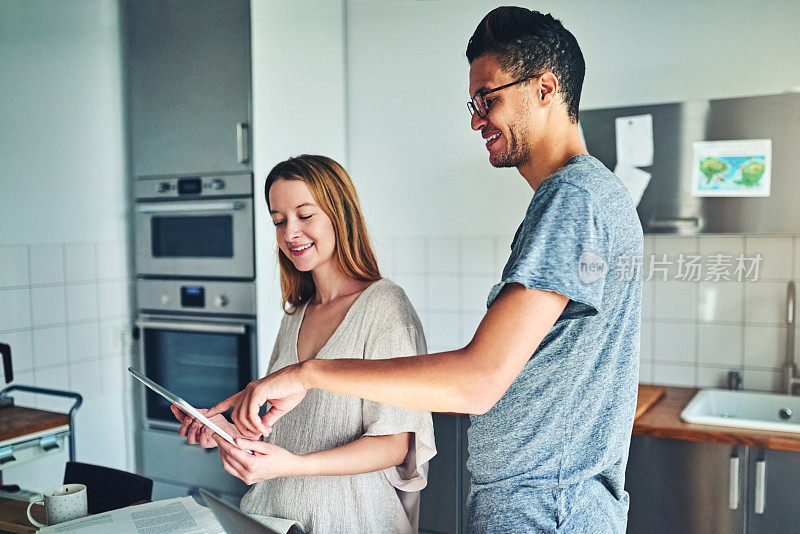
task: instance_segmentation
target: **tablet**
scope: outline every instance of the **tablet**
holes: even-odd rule
[[[154,382],[138,371],[129,366],[128,370],[133,376],[144,384],[153,391],[180,408],[183,411],[212,430],[225,440],[235,446],[238,447],[232,437],[218,426],[198,411],[186,401]],[[251,450],[246,452],[253,454]]]

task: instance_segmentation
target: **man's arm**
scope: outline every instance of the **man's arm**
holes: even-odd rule
[[[403,407],[436,412],[485,413],[500,399],[550,330],[568,302],[567,298],[556,293],[526,288],[519,284],[514,283],[506,286],[481,322],[471,342],[465,348],[436,354],[376,361],[348,360],[310,360],[300,368],[299,377],[307,389],[317,388]]]
[[[212,408],[210,414],[219,413],[233,407],[232,418],[238,428],[260,433],[302,400],[306,389],[316,388],[396,406],[434,412],[485,413],[499,400],[520,372],[567,305],[568,298],[557,293],[527,288],[516,282],[506,285],[483,319],[470,343],[462,349],[427,355],[377,360],[344,359],[326,360],[313,359],[283,369],[249,385],[244,391]],[[258,416],[258,409],[267,402],[273,405],[262,420]]]

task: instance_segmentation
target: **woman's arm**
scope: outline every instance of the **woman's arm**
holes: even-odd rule
[[[379,436],[364,436],[350,443],[330,449],[301,455],[293,454],[273,444],[241,438],[235,439],[239,448],[233,446],[214,433],[213,437],[219,445],[222,464],[226,471],[240,479],[248,485],[265,480],[279,477],[302,476],[351,475],[377,471],[401,464],[407,455],[412,433],[406,432],[398,434]],[[255,454],[250,456],[243,449],[252,450]]]

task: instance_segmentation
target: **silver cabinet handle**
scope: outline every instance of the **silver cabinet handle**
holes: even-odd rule
[[[730,457],[729,472],[729,510],[737,510],[739,506],[739,468],[740,460],[738,455]]]
[[[766,461],[764,460],[757,460],[756,465],[755,492],[754,505],[754,514],[764,514],[765,505]]]
[[[684,228],[688,229],[700,227],[700,220],[696,217],[676,217],[674,218],[653,218],[647,223],[647,227],[653,229],[680,229]]]
[[[249,162],[249,124],[242,122],[236,125],[237,145],[237,159],[239,164],[245,164]]]
[[[171,330],[205,333],[216,333],[242,335],[246,333],[246,326],[239,324],[227,324],[205,323],[170,321],[158,321],[140,320],[135,323],[140,328]]]
[[[245,206],[244,202],[239,199],[234,201],[191,202],[167,203],[145,203],[136,205],[136,211],[140,213],[164,213],[187,212],[224,211],[235,211],[242,210]]]

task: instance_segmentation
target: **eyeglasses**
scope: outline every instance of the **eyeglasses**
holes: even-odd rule
[[[526,81],[530,79],[536,78],[539,76],[530,76],[490,90],[477,93],[466,103],[471,116],[477,113],[480,118],[484,118],[488,114],[489,106],[485,99],[486,96],[490,94]]]

